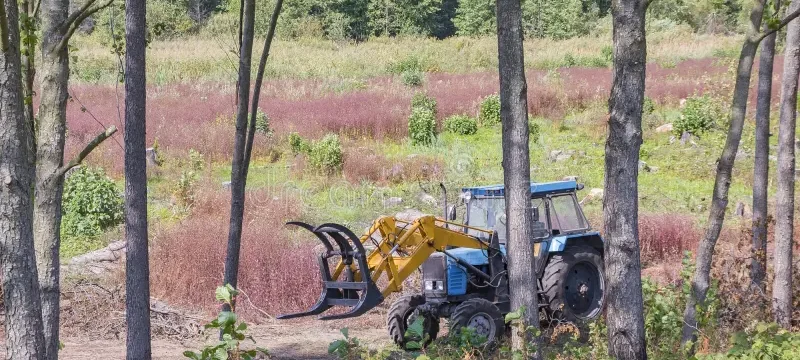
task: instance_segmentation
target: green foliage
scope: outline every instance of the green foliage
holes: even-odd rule
[[[476,119],[467,115],[454,115],[444,120],[444,130],[453,133],[461,135],[472,135],[476,133],[478,129]]]
[[[674,123],[674,130],[678,135],[684,132],[688,132],[694,135],[700,135],[714,127],[718,120],[722,118],[724,113],[721,106],[714,98],[709,95],[695,96],[687,98],[683,109],[680,116]]]
[[[288,135],[288,141],[293,155],[297,155],[303,153],[307,153],[310,149],[310,144],[304,139],[296,132],[293,132]]]
[[[255,126],[256,132],[264,135],[268,135],[272,133],[272,129],[270,127],[270,120],[266,113],[259,109],[258,108],[255,122]]]
[[[402,73],[401,78],[404,85],[411,87],[418,87],[422,85],[424,81],[424,75],[422,72],[414,70],[410,70]]]
[[[522,3],[522,16],[523,30],[526,36],[538,38],[565,39],[587,34],[592,28],[597,17],[595,9],[585,9],[583,0],[527,0]]]
[[[644,97],[643,106],[643,110],[642,108],[643,115],[647,115],[652,114],[655,110],[655,103],[652,99],[652,98],[646,96]]]
[[[368,16],[371,35],[381,36],[414,35],[432,36],[436,33],[438,26],[438,15],[445,5],[442,0],[381,0],[377,1],[368,1]]]
[[[411,350],[421,350],[423,346],[428,340],[428,335],[425,331],[424,326],[424,317],[419,316],[421,317],[417,317],[407,329],[404,334],[404,338],[406,341],[405,345],[406,349]]]
[[[432,112],[435,116],[437,113],[437,103],[435,99],[422,92],[416,92],[412,99],[411,106],[412,110],[415,109],[423,109]]]
[[[198,172],[203,170],[205,166],[205,160],[203,155],[199,152],[193,149],[189,149],[189,163],[191,170]]]
[[[197,179],[197,175],[194,170],[188,169],[184,169],[181,174],[178,180],[174,185],[173,194],[176,204],[182,211],[186,211],[194,204],[195,196],[195,184]]]
[[[459,35],[476,36],[494,34],[496,31],[495,1],[491,0],[463,0],[459,2],[459,6],[456,11],[456,15],[453,21]]]
[[[123,200],[119,190],[113,181],[105,175],[104,171],[100,168],[93,169],[84,167],[80,167],[73,171],[65,180],[63,196],[63,203],[62,236],[69,237],[95,237],[101,235],[105,230],[122,222],[123,218]]]
[[[749,360],[783,360],[796,359],[800,358],[800,333],[787,331],[776,324],[758,323],[752,325],[745,331],[737,333],[732,337],[731,341],[732,345],[729,351],[725,354],[699,355],[697,359],[704,360],[730,359]]]
[[[157,137],[156,139],[155,137],[154,142],[152,147],[154,154],[155,152],[155,159],[156,165],[161,166],[164,164],[165,160],[161,151],[160,152],[160,148]]]
[[[269,353],[266,349],[257,347],[253,349],[246,350],[242,349],[242,343],[246,340],[252,341],[255,345],[255,341],[252,336],[246,333],[248,326],[245,322],[239,321],[237,315],[234,311],[235,299],[239,292],[229,284],[225,285],[217,288],[215,294],[217,300],[232,310],[228,311],[221,311],[217,318],[204,326],[204,330],[212,330],[209,335],[215,336],[221,333],[221,340],[213,344],[202,348],[200,352],[186,351],[182,354],[187,358],[194,360],[225,360],[229,359],[254,360],[263,356],[269,357]]]
[[[527,310],[524,305],[516,310],[506,314],[504,320],[519,337],[524,338],[533,338],[541,336],[541,332],[537,325],[525,325],[524,317]],[[535,344],[525,342],[521,349],[517,349],[513,350],[505,347],[500,350],[504,358],[523,359],[530,358],[532,354],[536,353],[538,350]],[[538,319],[538,312],[536,316]]]
[[[481,126],[488,127],[500,124],[501,123],[500,110],[501,107],[500,102],[500,96],[496,95],[490,95],[483,99],[480,105],[479,116],[478,121]]]
[[[429,146],[434,143],[436,136],[436,122],[435,113],[424,107],[414,107],[409,117],[408,124],[409,137],[411,140],[412,145],[418,145]]]
[[[339,330],[343,334],[343,339],[336,340],[330,343],[328,349],[328,353],[335,356],[339,359],[344,360],[352,360],[361,359],[361,354],[364,352],[361,348],[360,342],[357,338],[349,336],[349,328],[343,328]]]
[[[340,171],[343,164],[343,153],[341,143],[337,134],[329,134],[311,144],[308,151],[308,157],[309,163],[313,169],[321,173],[330,174]]]
[[[528,121],[529,137],[530,141],[536,144],[538,143],[541,135],[542,130],[541,127],[540,123],[533,119],[532,119]]]
[[[421,59],[419,57],[411,55],[404,58],[398,61],[394,61],[390,63],[387,67],[387,72],[394,74],[403,74],[409,72],[423,72],[425,69]]]

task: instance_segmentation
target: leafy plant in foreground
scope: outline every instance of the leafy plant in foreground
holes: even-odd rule
[[[81,167],[72,172],[65,180],[63,199],[63,218],[62,233],[67,236],[78,237],[92,237],[99,236],[105,230],[122,222],[123,208],[123,200],[114,182],[105,173],[101,168],[94,169]]]
[[[218,330],[222,337],[216,344],[207,346],[199,352],[186,351],[182,354],[187,358],[195,360],[255,360],[259,355],[268,356],[269,352],[266,349],[257,347],[255,349],[243,350],[241,347],[242,341],[249,340],[255,343],[254,338],[245,332],[248,327],[246,323],[239,321],[234,311],[235,307],[235,299],[239,292],[229,284],[216,288],[216,299],[224,304],[229,306],[232,311],[222,311],[217,318],[204,326],[206,330],[213,329],[212,333],[216,334]]]
[[[501,123],[500,112],[500,99],[498,95],[494,94],[495,95],[490,95],[483,99],[480,105],[479,116],[479,123],[481,126],[490,127]]]

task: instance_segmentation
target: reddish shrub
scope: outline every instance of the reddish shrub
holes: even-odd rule
[[[700,239],[701,233],[696,226],[695,221],[691,216],[675,214],[639,214],[639,230],[641,258],[644,263],[668,260],[680,260],[684,251],[688,250],[693,251]]]
[[[381,155],[372,153],[367,148],[348,149],[346,154],[343,169],[343,176],[352,183],[360,183],[364,181],[379,183],[400,183],[406,181],[423,181],[440,180],[444,174],[444,165],[441,160],[434,157],[419,155],[413,155],[397,160],[390,160]]]
[[[239,287],[245,291],[251,302],[241,300],[239,310],[246,314],[257,315],[250,303],[271,314],[297,310],[312,306],[319,294],[319,272],[313,249],[316,243],[307,239],[296,239],[284,226],[284,221],[297,218],[301,215],[296,200],[290,195],[259,191],[248,194],[241,248]],[[191,217],[156,237],[151,262],[152,269],[151,278],[154,295],[179,305],[199,307],[205,310],[213,310],[216,305],[214,298],[214,289],[222,283],[223,266],[226,249],[228,228],[229,196],[225,191],[200,193]]]

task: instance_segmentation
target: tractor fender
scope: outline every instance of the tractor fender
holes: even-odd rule
[[[549,253],[555,253],[562,252],[568,246],[584,244],[590,246],[598,250],[602,255],[604,250],[604,241],[598,232],[588,232],[586,233],[564,235],[553,237],[550,241],[548,248]]]

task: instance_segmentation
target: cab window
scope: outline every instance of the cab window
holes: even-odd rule
[[[534,238],[545,238],[549,236],[550,232],[549,225],[547,219],[546,211],[543,198],[535,198],[531,200],[531,215],[533,231]]]
[[[570,194],[552,196],[551,201],[552,206],[551,219],[553,229],[562,233],[567,232],[586,229],[588,227],[585,219],[580,211],[576,200],[574,196]]]

